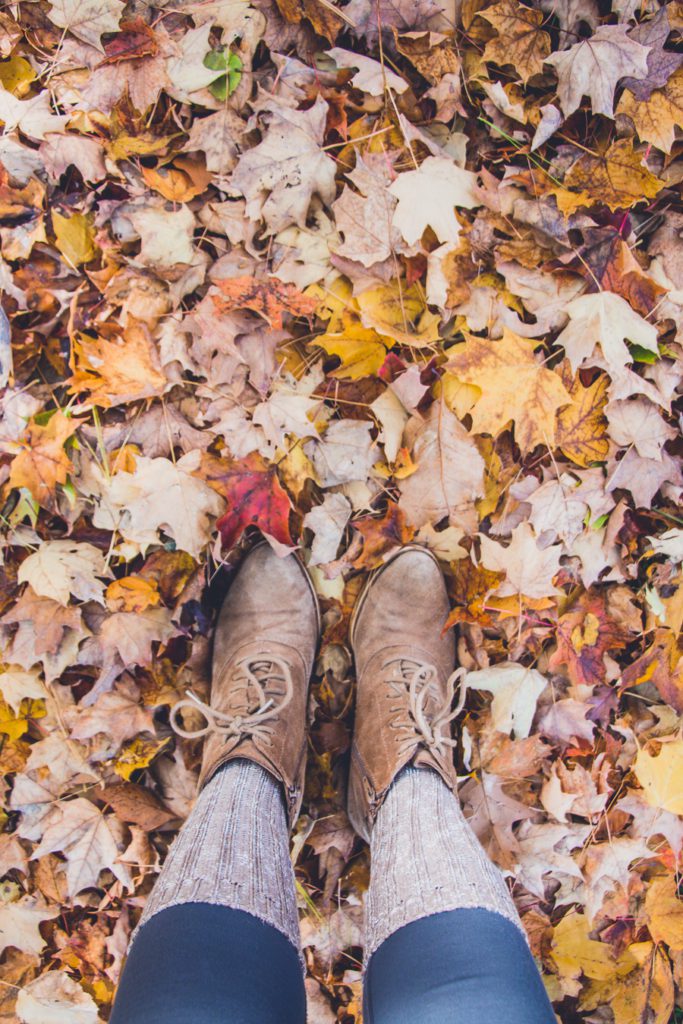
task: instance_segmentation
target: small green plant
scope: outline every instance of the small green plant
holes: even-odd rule
[[[209,89],[213,96],[220,101],[224,101],[235,91],[242,77],[243,64],[239,56],[225,47],[209,52],[204,59],[204,65],[211,70],[225,71],[225,74],[219,77],[209,85]]]

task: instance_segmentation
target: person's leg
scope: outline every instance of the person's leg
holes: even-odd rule
[[[172,847],[136,930],[113,1009],[112,1024],[276,1024],[304,1024],[305,1004],[294,874],[289,853],[289,834],[301,804],[305,772],[307,688],[319,633],[317,599],[303,568],[293,556],[278,558],[267,544],[250,552],[237,574],[221,610],[214,638],[210,705],[192,695],[175,705],[169,721],[183,738],[205,737],[197,802]],[[200,714],[205,724],[195,729]]]
[[[289,830],[280,785],[262,767],[246,760],[230,761],[208,782],[169,853],[160,876],[148,900],[123,970],[110,1024],[216,1024],[227,1021],[233,1024],[301,1024],[305,1019],[305,1001],[294,878],[289,851]],[[264,963],[267,967],[268,984],[264,986]]]
[[[463,908],[436,914],[414,921],[390,935],[371,958],[365,975],[364,998],[364,1019],[367,1024],[485,1024],[502,1020],[509,1024],[555,1024],[556,1020],[534,961],[519,929],[502,915],[479,908]]]
[[[296,948],[280,931],[246,912],[204,903],[187,903],[168,908],[153,917],[142,929],[133,945],[122,976],[110,1024],[242,1024],[303,1024],[306,1018],[303,978]]]
[[[479,1024],[500,1018],[512,1024],[554,1024],[554,1017],[502,875],[486,855],[465,820],[460,807],[450,725],[453,717],[455,645],[452,631],[442,631],[451,607],[439,564],[425,549],[405,548],[376,573],[359,599],[352,622],[351,640],[357,667],[357,695],[349,790],[349,815],[356,829],[371,845],[371,878],[366,907],[367,1017],[370,1024]]]
[[[366,910],[366,940],[365,1013],[368,1024],[476,1024],[501,1018],[512,1024],[554,1024],[555,1018],[502,875],[490,861],[465,820],[456,797],[434,771],[409,767],[400,772],[381,806],[371,836],[371,878]]]

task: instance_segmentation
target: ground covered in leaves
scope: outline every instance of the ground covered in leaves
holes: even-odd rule
[[[298,545],[312,570],[324,611],[324,634],[310,701],[310,750],[306,801],[294,840],[312,1022],[360,1022],[361,917],[369,857],[344,817],[345,783],[353,708],[353,668],[346,642],[349,615],[363,578],[397,545],[412,540],[436,551],[447,577],[468,699],[458,726],[463,805],[482,843],[507,875],[560,1022],[665,1024],[682,1019],[683,907],[678,891],[683,831],[683,665],[678,640],[683,619],[680,404],[683,316],[681,3],[636,0],[351,0],[344,7],[329,0],[30,0],[3,5],[0,15],[0,165],[1,409],[0,730],[5,809],[0,836],[0,1021],[107,1019],[129,936],[171,841],[192,803],[200,749],[169,730],[169,707],[189,689],[207,695],[206,659],[216,598],[257,525],[281,553]]]

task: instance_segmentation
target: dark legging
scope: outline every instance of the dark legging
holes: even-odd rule
[[[123,972],[110,1024],[305,1024],[306,1014],[302,970],[294,947],[279,931],[242,911],[199,903],[164,909],[141,928]],[[482,909],[457,909],[418,920],[393,933],[372,956],[365,974],[365,1024],[485,1024],[501,1019],[510,1024],[555,1024],[555,1018],[534,962],[518,929],[501,915]]]

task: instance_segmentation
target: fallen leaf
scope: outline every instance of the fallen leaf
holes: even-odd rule
[[[547,685],[547,680],[537,671],[512,662],[494,665],[484,670],[466,673],[463,685],[470,689],[486,690],[494,695],[491,707],[492,725],[499,731],[520,738],[525,738],[529,736],[538,698]]]
[[[534,354],[534,343],[505,330],[501,340],[493,341],[472,336],[467,337],[465,344],[451,351],[448,367],[461,381],[475,386],[481,391],[472,411],[472,428],[475,433],[489,433],[495,436],[512,420],[515,425],[515,439],[525,453],[542,443],[551,448],[555,444],[556,414],[558,408],[569,403],[571,398],[559,376],[539,363]]]
[[[103,553],[92,544],[56,540],[45,542],[22,562],[17,577],[19,583],[29,582],[34,593],[58,602],[63,605],[68,605],[71,596],[82,601],[94,600],[102,603],[104,584],[95,577],[106,576],[107,570]]]
[[[676,739],[661,745],[660,753],[656,757],[643,748],[639,750],[633,766],[634,773],[643,790],[643,796],[649,805],[676,814],[683,814],[683,740]]]
[[[556,52],[545,58],[545,62],[553,66],[558,78],[558,95],[561,108],[566,119],[577,110],[584,96],[590,97],[593,113],[613,117],[614,93],[619,79],[629,76],[638,79],[645,78],[648,72],[647,59],[649,48],[630,38],[624,25],[604,25],[597,28],[591,36],[573,45],[567,50]]]
[[[291,501],[279,482],[275,468],[270,466],[259,456],[254,454],[241,461],[219,460],[214,458],[204,465],[203,475],[208,484],[227,501],[227,510],[216,523],[225,547],[231,549],[249,526],[257,526],[265,536],[284,548],[290,549],[293,545],[289,524]]]
[[[532,598],[542,598],[557,593],[552,581],[558,572],[561,548],[556,545],[540,548],[529,523],[521,523],[512,533],[511,543],[505,548],[485,535],[480,535],[481,551],[481,560],[484,567],[492,572],[505,573],[506,579],[496,589],[495,593],[502,597],[517,595]]]

